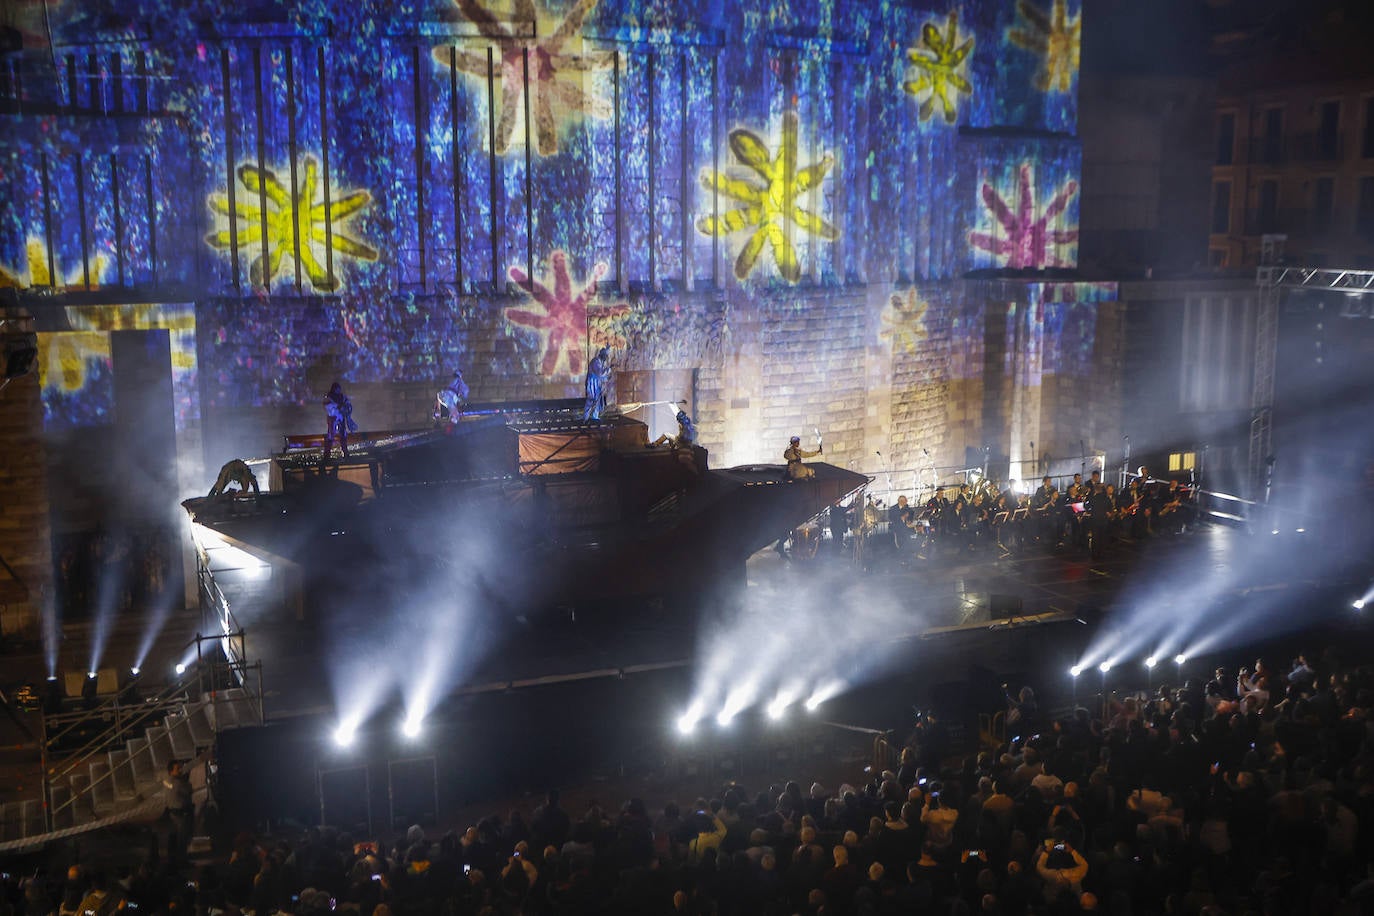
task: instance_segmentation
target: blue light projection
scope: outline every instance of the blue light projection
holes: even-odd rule
[[[203,406],[305,403],[317,396],[303,376],[323,359],[349,382],[426,382],[461,362],[477,394],[515,379],[530,396],[577,393],[577,368],[600,342],[624,343],[624,365],[688,370],[744,332],[731,318],[804,288],[809,304],[874,286],[866,301],[893,305],[881,320],[891,343],[913,354],[936,345],[919,330],[938,318],[909,293],[983,269],[1033,271],[1076,264],[1080,167],[1076,94],[1081,8],[1079,0],[944,0],[811,3],[800,0],[676,3],[665,0],[300,0],[103,0],[49,4],[51,30],[23,37],[58,65],[54,77],[26,80],[0,148],[0,250],[0,285],[108,294],[108,302],[147,303],[150,289],[192,304],[198,394],[177,383],[178,414],[189,418]],[[98,346],[89,372],[54,371],[83,384],[49,385],[51,414],[65,423],[93,422],[107,401]],[[976,310],[954,309],[956,318],[978,334]]]

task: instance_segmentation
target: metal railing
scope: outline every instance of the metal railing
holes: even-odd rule
[[[54,787],[70,781],[70,777],[94,758],[128,743],[138,728],[147,729],[173,713],[189,717],[209,706],[212,730],[217,733],[221,727],[222,691],[218,688],[221,671],[243,690],[243,697],[259,726],[264,720],[261,662],[250,663],[231,660],[221,663],[206,659],[200,649],[206,640],[222,643],[243,635],[239,633],[207,637],[198,635],[183,648],[183,658],[193,642],[197,648],[196,659],[185,671],[182,679],[161,689],[153,696],[129,702],[124,691],[94,709],[43,716],[40,721],[45,825],[51,831],[56,818],[126,771],[134,775],[134,756],[112,764],[106,772],[77,791],[60,804],[54,804]],[[89,738],[75,751],[64,752],[54,760],[63,739],[76,733],[82,724],[109,721],[108,725]],[[251,674],[256,674],[256,691],[249,688]],[[193,685],[201,699],[191,699]],[[55,725],[61,729],[50,737],[49,730]]]

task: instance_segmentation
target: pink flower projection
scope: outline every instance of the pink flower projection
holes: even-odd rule
[[[609,306],[592,306],[588,304],[594,296],[596,281],[605,274],[608,265],[601,263],[595,265],[585,286],[574,296],[565,251],[555,251],[551,256],[552,288],[534,279],[518,268],[509,268],[509,277],[530,295],[540,310],[513,307],[505,308],[504,317],[508,323],[538,331],[542,338],[541,375],[554,376],[566,365],[566,371],[575,376],[583,371],[584,348],[596,349],[603,346],[624,348],[625,338],[605,330],[600,325],[607,319],[622,317],[629,314],[630,308],[623,303]],[[589,312],[593,320],[589,323]]]
[[[1077,182],[1070,179],[1055,193],[1047,206],[1037,214],[1036,195],[1031,162],[1025,161],[1019,166],[1017,187],[1014,206],[986,181],[982,186],[981,195],[985,206],[998,225],[992,232],[973,231],[968,234],[971,247],[990,253],[998,262],[999,266],[1015,269],[1037,269],[1072,264],[1072,259],[1061,258],[1058,251],[1059,246],[1076,244],[1079,236],[1078,228],[1053,229],[1049,226],[1063,214],[1077,191]]]

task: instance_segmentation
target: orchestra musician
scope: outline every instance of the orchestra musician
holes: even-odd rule
[[[1156,515],[1163,530],[1170,531],[1186,531],[1188,526],[1194,522],[1196,510],[1191,501],[1192,493],[1181,486],[1177,480],[1171,480],[1160,497]]]
[[[1030,497],[1030,506],[1034,520],[1032,537],[1043,538],[1053,535],[1060,519],[1057,515],[1059,500],[1059,492],[1053,485],[1050,477],[1047,475],[1042,478],[1041,486]]]
[[[1119,500],[1123,508],[1122,515],[1126,522],[1131,538],[1143,538],[1151,533],[1153,510],[1153,501],[1147,487],[1143,482],[1146,478],[1139,476],[1132,480]]]
[[[915,516],[906,496],[901,494],[897,500],[896,504],[888,509],[888,519],[889,527],[900,562],[904,563],[911,548],[911,542],[914,536]]]

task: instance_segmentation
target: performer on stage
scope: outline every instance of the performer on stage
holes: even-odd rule
[[[454,370],[453,379],[448,386],[438,392],[436,396],[436,406],[433,419],[440,421],[446,420],[450,423],[456,423],[461,414],[463,404],[467,401],[469,394],[469,388],[463,378],[461,370]]]
[[[813,451],[808,451],[801,448],[801,439],[797,435],[790,438],[789,446],[785,451],[783,456],[787,464],[787,473],[790,480],[800,480],[814,478],[815,471],[803,464],[803,459],[817,456],[823,452],[823,445],[818,444],[818,448]]]
[[[338,438],[343,458],[348,459],[348,449],[347,438],[349,433],[357,430],[357,424],[353,421],[351,401],[342,390],[340,383],[336,381],[323,401],[326,414],[327,424],[322,463],[327,463],[333,442]]]
[[[602,347],[589,363],[585,381],[586,400],[583,421],[599,421],[606,404],[606,390],[610,375],[609,354],[608,348]]]
[[[678,449],[689,448],[695,443],[696,433],[694,423],[684,410],[679,409],[676,414],[678,425],[678,435],[675,437],[663,434],[650,445],[654,447],[667,445],[674,450]]]
[[[209,492],[208,497],[227,496],[245,496],[250,486],[255,497],[260,494],[259,485],[254,474],[245,462],[236,458],[224,464],[221,469],[215,483]],[[234,492],[226,489],[231,484],[237,484],[238,490]]]

